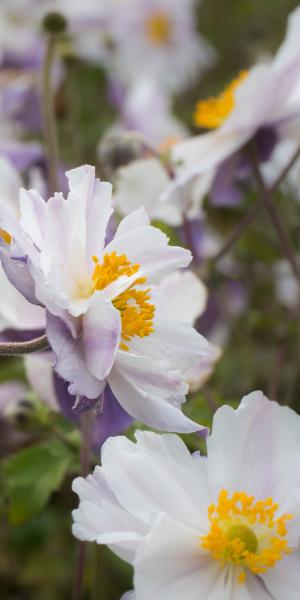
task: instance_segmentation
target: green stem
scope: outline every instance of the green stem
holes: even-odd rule
[[[56,122],[54,102],[54,97],[52,87],[52,68],[54,63],[56,51],[56,44],[57,36],[53,35],[49,35],[44,61],[42,75],[42,101],[44,133],[46,148],[48,171],[49,191],[51,196],[59,189],[58,178],[58,167],[59,161],[58,142]]]

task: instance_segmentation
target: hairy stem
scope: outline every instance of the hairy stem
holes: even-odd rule
[[[28,354],[39,351],[49,348],[49,343],[46,335],[44,335],[29,341],[21,342],[16,342],[0,343],[0,356],[8,356]]]
[[[47,159],[49,189],[50,195],[53,195],[55,191],[58,191],[58,164],[59,160],[58,155],[58,142],[53,93],[52,86],[52,69],[55,58],[56,46],[56,35],[49,35],[44,61],[42,75],[42,102],[43,120]]]

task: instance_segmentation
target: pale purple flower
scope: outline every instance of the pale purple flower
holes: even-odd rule
[[[104,4],[107,16],[107,35],[111,42],[112,50],[108,57],[107,64],[114,75],[123,82],[131,85],[144,77],[146,72],[147,77],[163,89],[172,92],[181,91],[193,82],[202,71],[214,62],[215,54],[211,47],[198,33],[195,29],[195,8],[199,3],[194,0],[141,0],[109,0]]]
[[[58,192],[46,203],[35,190],[21,190],[19,221],[2,202],[0,210],[0,227],[12,236],[11,246],[2,242],[2,262],[8,277],[27,299],[45,306],[47,310],[47,335],[56,359],[55,369],[62,378],[69,382],[69,394],[77,396],[76,408],[89,408],[94,404],[98,404],[107,383],[120,404],[130,415],[151,426],[168,430],[195,431],[202,427],[184,416],[180,409],[188,390],[185,373],[207,356],[208,343],[188,322],[171,319],[162,293],[154,288],[163,278],[178,268],[187,266],[191,259],[190,251],[168,245],[168,238],[159,230],[150,226],[148,217],[142,208],[122,220],[114,237],[108,245],[104,246],[108,221],[112,213],[111,200],[111,185],[95,179],[94,167],[84,166],[67,173],[70,190],[67,200]]]
[[[239,191],[234,185],[237,179],[249,175],[251,162],[249,156],[242,150],[251,140],[255,146],[258,161],[268,160],[278,141],[285,139],[300,139],[300,52],[298,38],[300,23],[300,8],[296,8],[289,17],[286,37],[273,59],[263,62],[252,68],[239,79],[233,91],[233,106],[226,104],[224,108],[226,115],[217,128],[209,132],[183,141],[171,148],[171,158],[178,167],[175,185],[179,186],[196,177],[207,177],[207,172],[213,176],[212,187],[212,194],[218,203],[235,204],[239,199]],[[213,107],[209,107],[209,117],[212,117]],[[206,111],[207,107],[203,106],[202,111]]]

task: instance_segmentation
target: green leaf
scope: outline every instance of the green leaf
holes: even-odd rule
[[[8,514],[10,523],[15,525],[24,522],[36,513],[43,509],[51,494],[60,487],[65,475],[73,460],[73,453],[64,443],[59,440],[50,440],[42,444],[23,450],[6,460],[3,467],[4,483],[4,489],[8,498]]]

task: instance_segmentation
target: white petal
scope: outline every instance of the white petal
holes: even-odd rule
[[[271,594],[275,600],[299,600],[300,596],[300,557],[299,553],[285,557],[276,563],[276,565],[261,576]]]
[[[189,385],[189,392],[195,392],[199,390],[204,385],[211,375],[214,369],[216,362],[221,358],[222,354],[222,349],[218,346],[209,343],[208,352],[207,356],[199,361],[198,365],[192,367],[185,372],[185,377]]]
[[[200,135],[186,140],[175,145],[171,150],[171,155],[173,163],[179,163],[178,172],[178,176],[175,181],[176,185],[181,185],[196,176],[205,173],[214,169],[222,162],[243,146],[246,141],[252,134],[252,129],[250,132],[230,131],[224,131],[221,129],[215,131]]]
[[[281,69],[286,67],[294,60],[299,56],[299,35],[298,37],[300,26],[300,8],[298,7],[293,11],[291,12],[288,19],[288,23],[286,35],[284,40],[282,44],[276,54],[274,61],[274,66]]]
[[[196,529],[189,529],[165,515],[160,515],[152,528],[138,554],[135,563],[135,575],[134,579],[136,594],[139,600],[181,600],[185,598],[192,600],[206,600],[210,591],[215,585],[221,573],[219,563],[204,553],[200,546],[199,534]],[[218,585],[219,595],[218,600],[223,600],[222,587]]]
[[[137,337],[133,338],[130,344],[132,351],[145,356],[148,356],[154,360],[159,360],[163,358],[168,361],[172,369],[178,369],[185,374],[187,370],[194,366],[199,368],[202,360],[205,362],[210,352],[210,346],[206,339],[200,334],[190,325],[181,321],[169,321],[167,312],[157,310],[154,321],[154,332],[147,337],[141,339]]]
[[[52,352],[42,352],[24,356],[24,364],[27,378],[31,386],[41,400],[45,402],[52,410],[58,411],[59,409],[57,398],[55,393],[53,375],[53,368],[54,358]]]
[[[191,260],[191,253],[187,250],[177,247],[168,245],[168,238],[159,229],[149,226],[144,226],[127,232],[113,240],[105,249],[106,254],[114,251],[118,254],[125,254],[132,264],[139,264],[141,268],[140,274],[147,277],[147,283],[156,282],[173,271],[178,268],[187,266]]]
[[[94,400],[100,396],[106,384],[105,380],[102,381],[92,375],[87,366],[83,351],[83,343],[81,338],[74,338],[69,330],[60,318],[55,317],[47,312],[47,334],[50,345],[55,355],[56,359],[55,370],[65,381],[71,382],[68,389],[71,395],[81,395]]]
[[[20,210],[21,212],[20,223],[26,232],[30,237],[33,243],[37,248],[41,249],[44,243],[45,229],[45,222],[46,204],[43,199],[36,190],[30,190],[20,189]]]
[[[287,522],[287,527],[288,535],[287,535],[289,547],[296,548],[300,548],[300,486],[288,496],[286,503],[280,506],[280,513],[285,514],[292,515],[293,518]]]
[[[74,169],[66,173],[69,183],[70,191],[76,198],[76,205],[79,201],[84,202],[84,209],[85,215],[87,236],[86,243],[86,253],[89,258],[100,253],[103,247],[105,239],[107,225],[112,212],[112,187],[110,183],[100,182],[95,176],[95,167],[88,165]]]
[[[165,296],[170,317],[182,321],[193,324],[198,317],[203,313],[206,307],[208,294],[206,286],[202,282],[192,271],[177,271],[162,280],[158,287],[159,291]]]
[[[0,264],[0,286],[1,290],[0,305],[0,315],[4,322],[3,324],[3,328],[13,328],[18,330],[23,329],[44,329],[46,324],[45,311],[42,307],[29,303],[13,285],[9,281]]]
[[[147,213],[144,207],[141,207],[122,219],[117,229],[115,234],[115,238],[116,238],[136,228],[150,225],[150,221]]]
[[[116,205],[121,214],[129,214],[137,209],[141,206],[145,207],[152,219],[156,217],[156,207],[159,195],[164,191],[169,184],[169,178],[164,167],[157,158],[148,158],[147,159],[137,160],[118,170],[117,181],[117,191],[115,197]]]
[[[260,498],[266,498],[270,496],[280,504],[285,502],[287,497],[300,483],[300,472],[298,466],[298,457],[300,453],[300,417],[289,408],[280,406],[266,399],[261,392],[254,392],[244,398],[236,411],[225,405],[216,412],[213,425],[213,433],[207,441],[208,451],[208,467],[210,481],[216,495],[224,488],[231,492],[242,491]]]
[[[166,364],[151,361],[143,357],[132,357],[136,366],[129,367],[119,363],[120,352],[117,356],[114,366],[108,377],[109,384],[119,403],[130,415],[151,427],[166,431],[189,432],[202,430],[202,426],[194,422],[184,415],[178,407],[184,400],[184,395],[187,391],[187,387],[183,384],[180,372],[166,370]]]
[[[93,296],[88,310],[82,319],[82,337],[85,359],[90,372],[101,381],[108,375],[112,367],[120,341],[121,333],[121,320],[119,311],[116,310],[110,301],[106,299],[102,293],[96,292]]]
[[[137,600],[136,595],[134,591],[131,591],[127,592],[123,595],[122,596],[120,600]]]
[[[102,451],[102,469],[109,487],[113,490],[121,505],[133,515],[150,525],[159,513],[166,513],[175,519],[192,528],[196,526],[200,532],[206,531],[208,526],[207,515],[207,507],[210,502],[206,478],[204,461],[197,456],[192,456],[179,436],[171,435],[160,435],[150,432],[137,431],[135,435],[137,442],[133,443],[125,437],[110,438],[105,444]]]
[[[80,539],[86,541],[95,541],[100,544],[104,543],[113,544],[115,552],[125,560],[132,561],[137,547],[147,530],[146,526],[133,515],[127,513],[122,507],[113,493],[108,486],[104,477],[102,468],[96,466],[93,475],[89,475],[86,479],[78,478],[73,481],[72,489],[79,495],[80,503],[79,508],[73,512],[74,525],[73,526],[73,534]]]

